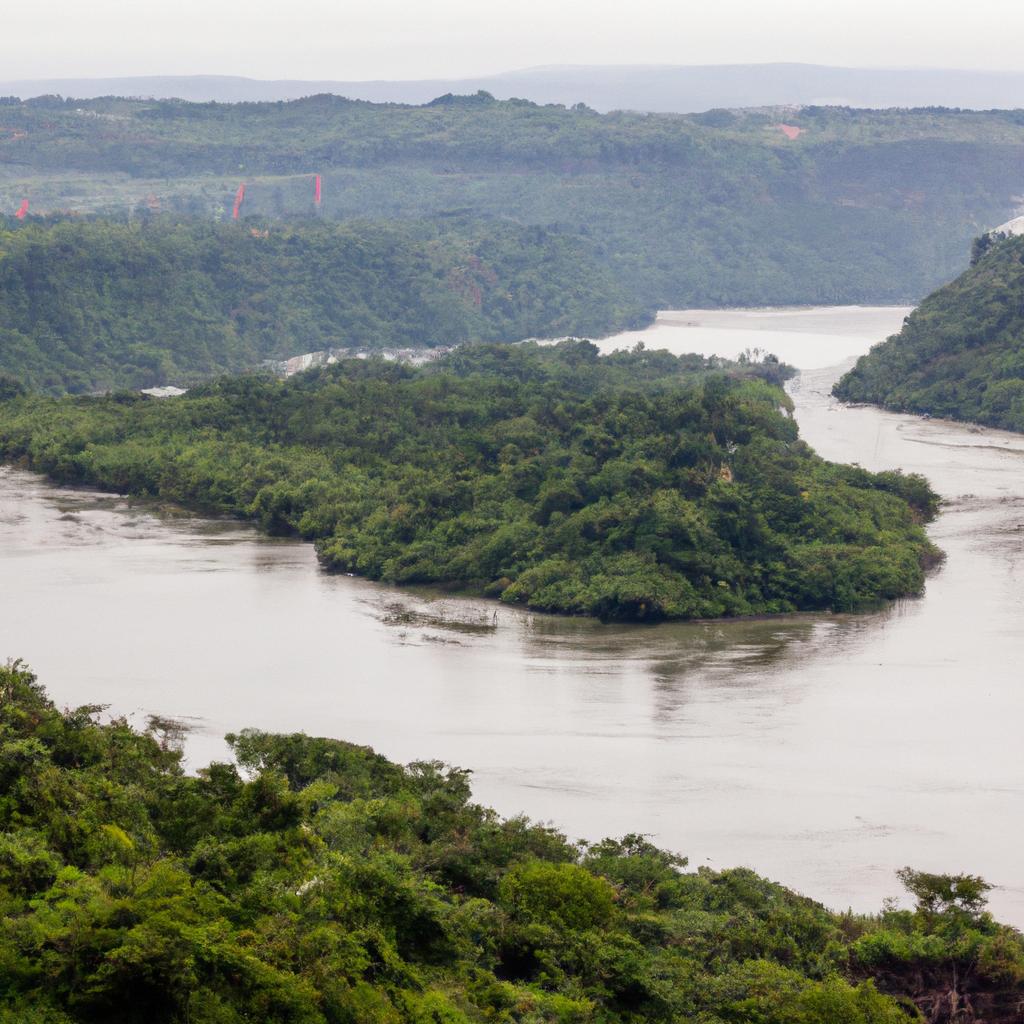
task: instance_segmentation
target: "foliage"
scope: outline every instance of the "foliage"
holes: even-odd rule
[[[395,765],[365,748],[335,740],[245,732],[229,738],[241,765],[213,763],[192,776],[183,773],[181,754],[116,718],[103,724],[96,706],[58,712],[26,667],[14,662],[0,672],[0,1020],[28,1024],[239,1024],[255,1020],[317,1024],[652,1024],[694,1020],[706,1024],[902,1024],[918,1018],[911,1002],[921,955],[938,962],[964,944],[955,911],[940,909],[924,920],[914,913],[890,911],[876,919],[839,915],[745,870],[684,872],[684,862],[634,835],[585,847],[523,819],[506,819],[471,801],[465,772],[434,764]],[[973,917],[973,971],[958,980],[962,999],[1002,1008],[1020,999],[1024,941],[981,912]],[[993,1024],[1016,1019],[996,1014],[983,1018]]]
[[[229,217],[238,181],[248,184],[242,215],[292,220],[314,216],[312,173],[323,173],[322,218],[420,219],[451,215],[508,219],[586,236],[615,281],[646,310],[692,306],[915,301],[963,268],[965,247],[980,225],[995,225],[1010,217],[1020,186],[1018,170],[1024,150],[1024,122],[1019,111],[868,110],[816,107],[693,115],[610,113],[481,96],[447,97],[421,107],[361,102],[323,94],[287,103],[204,104],[111,98],[79,101],[51,97],[0,105],[0,209],[13,213],[24,196],[32,196],[32,211],[127,212],[135,216]],[[788,140],[777,127],[781,119],[803,130],[799,138]]]
[[[438,583],[467,588],[542,610],[635,620],[724,616],[812,609],[857,610],[922,589],[926,562],[935,554],[920,524],[935,512],[935,497],[922,479],[826,463],[799,440],[788,397],[776,386],[789,372],[776,361],[736,364],[638,349],[601,358],[590,342],[569,341],[553,346],[467,346],[419,369],[380,360],[352,360],[280,381],[256,377],[224,379],[167,401],[123,394],[97,399],[57,400],[26,396],[0,403],[0,459],[19,460],[62,481],[86,482],[135,495],[155,495],[194,507],[252,518],[271,533],[295,533],[315,541],[325,566],[398,583]]]
[[[972,266],[957,279],[929,296],[906,320],[900,333],[873,348],[835,386],[835,394],[844,400],[875,403],[891,409],[971,421],[1024,432],[1024,237],[997,238],[975,246]]]
[[[55,221],[0,231],[0,371],[39,389],[81,391],[171,383],[182,384],[228,370],[251,369],[261,359],[330,348],[355,349],[445,345],[470,340],[505,341],[625,327],[638,322],[640,307],[625,298],[583,243],[544,229],[495,224],[411,225],[309,223],[269,229],[188,222],[140,223]]]
[[[995,922],[985,910],[986,894],[993,887],[977,876],[961,874],[947,875],[919,871],[907,867],[896,873],[917,903],[913,912],[887,908],[874,927],[852,944],[851,962],[862,976],[871,976],[883,991],[900,992],[910,997],[925,1014],[929,1024],[954,1024],[961,1021],[1010,1021],[1019,1015],[1024,978],[1021,937]]]
[[[267,357],[288,357],[328,348],[361,349],[448,345],[468,340],[516,341],[529,336],[555,336],[584,331],[604,332],[636,323],[642,314],[598,263],[585,241],[542,229],[497,225],[407,225],[311,223],[272,228],[161,220],[134,224],[99,221],[38,222],[0,231],[0,399],[8,389],[3,373],[37,389],[77,392],[191,382],[223,371],[249,369]]]

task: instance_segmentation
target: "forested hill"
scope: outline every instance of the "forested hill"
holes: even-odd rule
[[[522,818],[505,819],[470,800],[469,772],[430,762],[401,767],[366,748],[335,740],[246,730],[228,737],[236,763],[216,763],[187,776],[173,741],[177,723],[153,719],[142,733],[120,718],[105,723],[98,704],[59,712],[26,668],[16,664],[0,668],[0,1018],[11,1024],[672,1024],[908,1024],[915,1021],[1016,1024],[1023,995],[1024,939],[984,911],[987,884],[978,877],[899,872],[917,902],[913,910],[888,909],[878,916],[836,914],[747,870],[686,870],[686,861],[635,835],[584,845]]]
[[[901,332],[871,350],[836,385],[835,394],[843,400],[878,404],[891,409],[971,421],[1024,432],[1024,236],[1001,239],[985,236],[977,242],[971,267],[957,279],[929,296],[907,319]]]
[[[630,620],[678,619],[818,609],[857,610],[921,590],[926,563],[936,555],[920,524],[934,513],[936,499],[922,478],[828,464],[800,442],[778,363],[721,365],[718,361],[639,350],[600,358],[590,342],[568,341],[555,346],[468,346],[419,369],[380,360],[349,360],[282,381],[257,377],[226,378],[165,401],[127,394],[101,398],[50,399],[12,394],[0,404],[0,458],[17,461],[64,481],[86,482],[128,494],[155,495],[194,507],[252,518],[266,530],[314,539],[325,566],[398,583],[439,583],[548,611]]]
[[[468,340],[515,340],[586,333],[602,334],[640,322],[643,311],[599,261],[589,240],[544,229],[502,224],[337,224],[313,222],[233,225],[163,219],[133,224],[102,221],[0,222],[0,372],[40,390],[83,392],[170,383],[184,385],[217,373],[250,369],[265,357],[287,357],[333,347],[353,349],[448,345]]]
[[[433,217],[440,214],[500,217],[592,236],[607,267],[647,309],[713,305],[915,301],[962,270],[969,239],[1010,216],[1020,189],[1019,167],[1024,159],[1024,112],[868,111],[817,107],[654,115],[547,106],[480,95],[441,97],[421,107],[359,102],[326,95],[285,103],[203,104],[163,101],[41,99],[0,103],[0,209],[12,213],[28,198],[31,212],[171,211],[208,219],[229,217],[237,186],[248,185],[240,216],[305,217],[313,213],[313,174],[323,175],[321,215],[329,219]]]

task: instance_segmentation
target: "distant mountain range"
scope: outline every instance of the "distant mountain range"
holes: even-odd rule
[[[50,93],[85,99],[113,95],[228,102],[289,100],[324,92],[377,102],[421,104],[446,93],[470,93],[483,89],[500,99],[519,97],[542,103],[574,104],[580,102],[602,112],[614,109],[688,113],[723,108],[789,105],[838,105],[868,108],[939,106],[981,109],[1024,107],[1024,73],[935,69],[871,69],[778,63],[770,64],[690,66],[653,65],[595,66],[545,66],[474,78],[403,81],[336,81],[262,80],[228,76],[164,76],[0,81],[0,94],[26,98]]]

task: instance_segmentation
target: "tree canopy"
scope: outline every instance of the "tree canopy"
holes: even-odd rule
[[[0,371],[33,388],[60,393],[189,384],[218,373],[251,369],[264,360],[335,348],[351,351],[446,346],[468,341],[511,341],[584,332],[605,333],[641,322],[644,313],[599,263],[588,241],[542,228],[493,223],[337,224],[318,222],[233,225],[190,220],[120,221],[61,219],[0,227]]]
[[[638,349],[604,357],[586,340],[556,345],[463,346],[439,361],[417,368],[380,360],[348,360],[281,381],[257,376],[221,379],[167,401],[126,394],[62,400],[17,395],[0,404],[0,454],[63,480],[90,483],[128,494],[154,495],[197,508],[252,518],[269,532],[296,533],[315,542],[323,565],[401,584],[440,583],[539,609],[635,621],[828,609],[851,611],[922,590],[926,565],[937,556],[921,526],[936,510],[936,498],[922,478],[829,464],[800,442],[789,399],[777,385],[790,372],[775,361],[733,363]]]
[[[973,265],[958,278],[927,297],[906,320],[900,333],[873,348],[835,386],[834,393],[843,400],[878,404],[890,409],[971,421],[1024,432],[1024,236],[983,241],[974,247]]]
[[[433,762],[398,766],[367,748],[331,739],[243,730],[228,737],[236,763],[213,763],[190,776],[159,722],[140,732],[94,705],[58,711],[25,665],[0,666],[0,1018],[7,1024],[466,1024],[647,1024],[693,1021],[709,1024],[905,1024],[910,1021],[1011,1024],[1023,995],[1024,941],[1017,931],[999,925],[978,905],[885,911],[880,917],[839,915],[745,869],[686,871],[686,859],[660,850],[639,834],[583,845],[523,818],[506,819],[472,801],[467,771]]]
[[[286,103],[205,104],[112,98],[79,101],[50,97],[0,105],[0,210],[12,213],[29,196],[32,211],[187,216],[203,220],[230,217],[237,186],[248,186],[240,215],[293,221],[314,215],[313,174],[322,174],[322,218],[428,220],[451,214],[548,227],[591,239],[604,266],[645,310],[702,306],[913,302],[962,269],[967,245],[979,226],[1001,224],[1015,208],[1024,143],[1024,120],[1019,111],[884,110],[813,107],[681,115],[594,111],[485,97],[451,97],[423,106],[367,103],[324,94]],[[780,120],[802,131],[794,140],[781,133]]]

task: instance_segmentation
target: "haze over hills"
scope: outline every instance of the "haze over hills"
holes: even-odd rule
[[[396,81],[306,80],[262,80],[220,75],[41,79],[0,81],[0,94],[24,98],[49,94],[87,98],[112,95],[228,102],[288,100],[326,92],[375,102],[422,103],[449,92],[466,93],[484,89],[500,99],[525,98],[539,103],[586,104],[597,110],[626,109],[686,113],[712,109],[784,105],[836,105],[869,108],[940,106],[978,109],[1024,107],[1024,73],[981,70],[881,68],[851,68],[789,63],[693,66],[651,65],[548,65],[471,78]]]
[[[326,95],[282,103],[200,104],[178,101],[43,98],[0,102],[0,209],[5,227],[22,236],[37,216],[69,220],[68,235],[79,238],[84,217],[148,225],[158,237],[179,219],[208,224],[239,219],[258,236],[311,220],[403,222],[429,232],[429,248],[462,253],[464,238],[491,237],[493,225],[506,223],[525,233],[549,231],[592,264],[588,281],[615,281],[616,311],[740,305],[913,303],[964,269],[971,238],[1023,212],[1024,111],[860,111],[834,107],[671,114],[615,112],[499,100],[482,93],[446,97],[422,106],[375,104]],[[557,289],[525,334],[547,336],[571,330],[608,331],[621,327],[619,313],[596,322],[564,321],[576,287]],[[467,261],[430,260],[424,266],[439,268],[425,287],[446,308],[455,293],[476,301]],[[507,285],[521,276],[499,270],[493,244],[468,251]],[[41,295],[39,274],[29,273],[25,295]],[[237,248],[255,259],[276,243]],[[190,270],[180,266],[183,293],[193,294]],[[23,334],[46,346],[37,324]],[[320,343],[260,357],[314,351]],[[59,337],[83,336],[75,323]],[[135,264],[115,262],[131,279]],[[51,345],[61,367],[68,353]],[[469,333],[498,340],[505,333]]]

